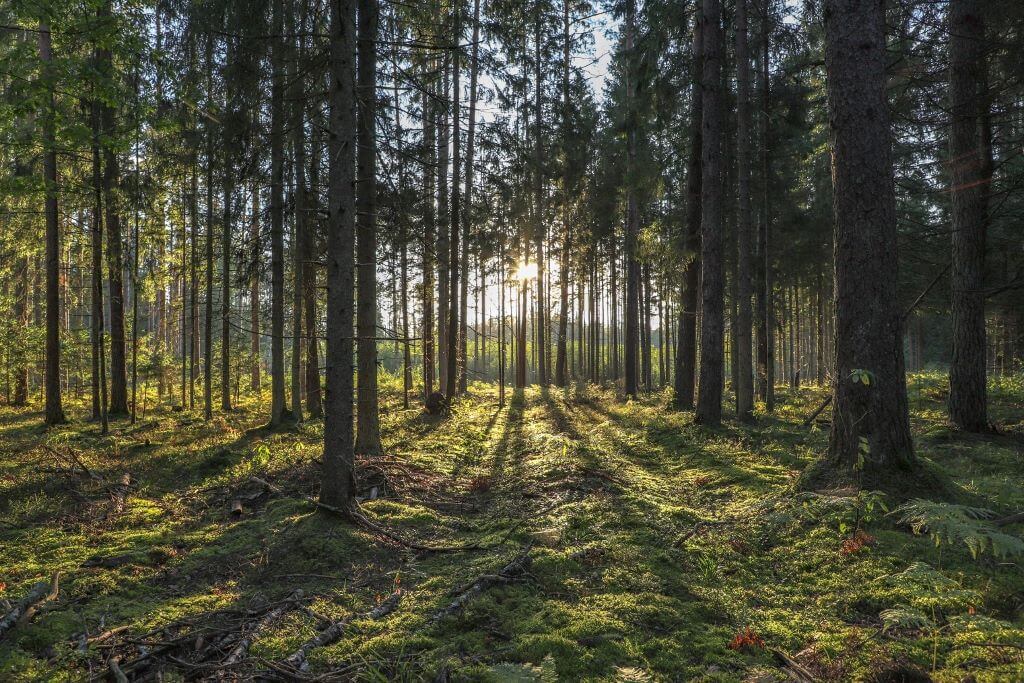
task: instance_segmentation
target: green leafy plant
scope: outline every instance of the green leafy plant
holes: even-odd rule
[[[1001,558],[1024,555],[1024,542],[1018,537],[1002,532],[988,520],[995,515],[991,511],[983,508],[944,503],[921,499],[914,499],[893,510],[891,514],[898,516],[898,524],[909,525],[914,534],[926,534],[934,540],[936,546],[965,544],[975,559],[987,552]]]

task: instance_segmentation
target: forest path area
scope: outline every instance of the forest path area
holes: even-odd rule
[[[278,432],[258,428],[264,413],[255,405],[207,423],[179,413],[156,412],[133,427],[118,421],[106,438],[85,421],[43,432],[34,413],[0,412],[0,579],[12,604],[36,582],[61,571],[60,595],[0,642],[0,673],[10,680],[74,680],[112,675],[111,660],[131,679],[205,679],[225,674],[242,678],[353,680],[841,680],[906,669],[957,682],[969,671],[992,681],[1024,675],[1019,645],[1024,641],[1019,555],[981,552],[975,560],[964,544],[914,535],[870,493],[797,494],[793,486],[803,468],[823,451],[826,432],[800,425],[823,395],[817,388],[785,393],[776,415],[711,431],[693,425],[691,413],[670,411],[661,393],[625,403],[596,387],[509,392],[507,406],[499,409],[495,387],[478,383],[448,417],[429,417],[387,392],[382,416],[385,456],[356,463],[365,516],[403,539],[441,547],[475,546],[456,552],[422,552],[321,512],[307,499],[318,491],[321,423]],[[1001,500],[1000,515],[1024,508],[1024,494],[1015,488],[1022,456],[1018,386],[993,390],[995,414],[1006,424],[1004,436],[962,438],[942,423],[942,381],[921,375],[912,380],[910,396],[920,452],[949,471],[967,503]],[[327,629],[329,623],[342,624],[334,641],[308,648],[306,669],[287,658]],[[1008,544],[1020,527],[1005,527]]]

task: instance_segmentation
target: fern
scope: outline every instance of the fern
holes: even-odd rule
[[[899,516],[898,523],[908,525],[915,534],[928,534],[938,546],[943,544],[954,545],[965,544],[975,560],[987,551],[1000,558],[1024,555],[1024,542],[1018,537],[1002,532],[987,520],[995,515],[988,509],[961,505],[949,504],[916,498],[893,510],[891,514]]]
[[[883,622],[883,631],[887,632],[896,629],[930,629],[934,627],[934,623],[923,611],[907,606],[899,606],[899,607],[883,610],[879,615]]]

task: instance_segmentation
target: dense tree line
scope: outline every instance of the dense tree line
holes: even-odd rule
[[[963,430],[986,431],[986,382],[994,375],[1019,371],[1024,347],[1021,172],[1024,12],[1015,2],[826,0],[795,5],[769,0],[430,0],[408,4],[358,0],[137,0],[13,1],[0,10],[0,302],[4,400],[28,405],[40,391],[49,425],[86,413],[106,430],[109,418],[139,416],[157,402],[211,418],[238,405],[241,393],[261,395],[269,372],[269,427],[325,416],[324,503],[344,508],[352,504],[352,456],[381,454],[379,382],[395,377],[404,401],[443,410],[480,379],[514,386],[614,382],[624,398],[664,389],[700,423],[715,428],[730,410],[744,422],[776,407],[776,382],[832,386],[832,433],[825,474],[914,470],[905,370],[949,367],[949,419]],[[607,32],[612,54],[595,67],[595,37]],[[600,93],[591,81],[607,65]]]

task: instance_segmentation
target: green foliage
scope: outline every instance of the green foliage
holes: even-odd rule
[[[1018,537],[1002,532],[987,520],[995,515],[988,509],[919,499],[913,499],[893,510],[892,514],[897,517],[898,523],[910,526],[915,534],[927,534],[938,546],[944,544],[952,546],[964,544],[975,559],[988,552],[999,558],[1014,557],[1024,555],[1024,541]]]

